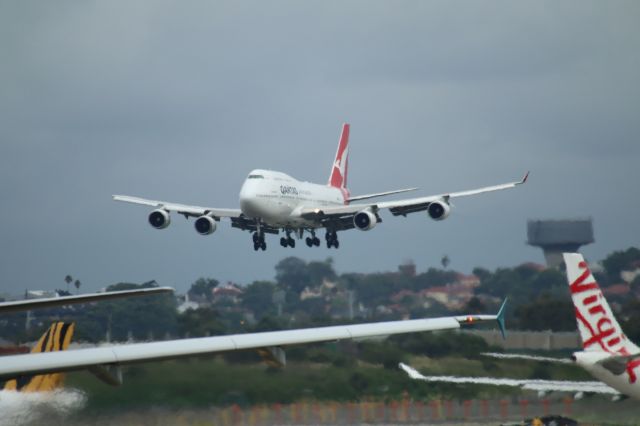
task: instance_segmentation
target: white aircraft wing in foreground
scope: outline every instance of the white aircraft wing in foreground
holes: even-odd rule
[[[66,305],[87,303],[105,300],[143,296],[164,293],[170,293],[175,290],[170,287],[152,287],[129,290],[85,294],[69,296],[63,296],[47,298],[21,300],[5,302],[0,302],[0,314],[37,309],[48,308]]]
[[[118,384],[122,381],[119,366],[139,362],[161,360],[239,350],[262,349],[270,350],[284,365],[284,353],[280,346],[382,336],[415,332],[457,329],[464,325],[470,325],[480,322],[497,321],[502,331],[504,328],[504,303],[497,315],[473,315],[349,325],[243,334],[146,343],[129,344],[56,352],[8,356],[3,357],[0,366],[0,381],[28,375],[87,369],[109,384]]]
[[[413,368],[403,363],[399,363],[400,368],[406,372],[411,379],[420,380],[428,382],[440,382],[458,384],[474,384],[500,386],[518,387],[522,389],[535,391],[541,394],[552,392],[567,392],[576,394],[589,393],[608,394],[606,395],[617,396],[621,394],[618,391],[603,383],[598,381],[563,381],[531,379],[520,379],[480,377],[440,376],[424,376]]]

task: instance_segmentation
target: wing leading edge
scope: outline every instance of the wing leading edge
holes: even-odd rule
[[[242,213],[240,209],[227,209],[206,207],[189,205],[142,198],[124,195],[113,195],[113,200],[163,209],[169,211],[173,211],[186,216],[195,216],[210,215],[218,219],[224,217],[235,218],[239,217]]]
[[[198,338],[158,342],[119,345],[51,353],[40,353],[2,357],[0,365],[0,380],[6,380],[29,374],[38,374],[100,368],[105,369],[112,369],[121,365],[139,362],[170,359],[230,351],[276,347],[299,344],[392,335],[415,332],[458,329],[462,326],[482,322],[499,320],[499,315],[471,315],[449,317],[326,327]]]

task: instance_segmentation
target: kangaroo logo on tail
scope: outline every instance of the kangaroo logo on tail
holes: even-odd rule
[[[349,129],[349,124],[345,123],[342,128],[342,131],[336,155],[329,180],[329,186],[339,188],[346,189],[347,184],[348,164],[348,151]]]

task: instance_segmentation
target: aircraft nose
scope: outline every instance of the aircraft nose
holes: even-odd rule
[[[259,216],[259,206],[257,205],[257,201],[251,190],[250,186],[245,182],[241,188],[239,196],[240,207],[243,213],[247,216],[251,217],[255,217]]]

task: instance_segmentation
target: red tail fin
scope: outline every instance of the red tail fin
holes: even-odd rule
[[[328,185],[333,187],[342,188],[347,188],[348,158],[349,124],[345,123],[344,122],[335,159],[333,165]]]

